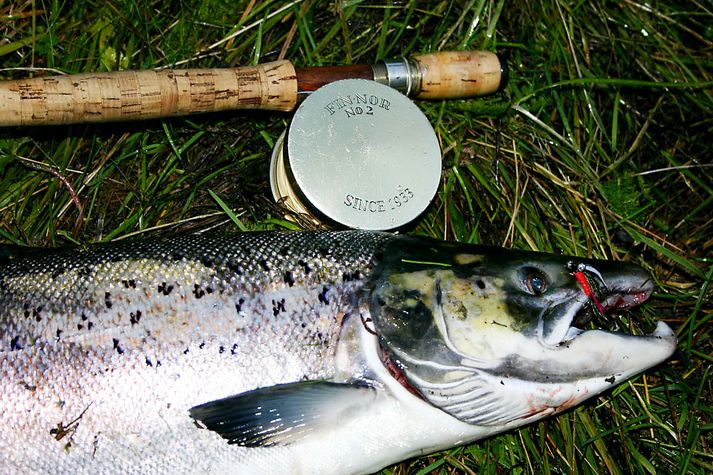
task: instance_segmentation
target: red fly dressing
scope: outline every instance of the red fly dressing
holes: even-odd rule
[[[567,264],[567,268],[580,285],[585,296],[589,298],[595,305],[600,314],[604,316],[605,312],[603,307],[596,297],[588,278],[587,273],[591,274],[599,278],[602,285],[606,287],[606,284],[602,276],[595,268],[583,263],[576,263],[571,261]]]

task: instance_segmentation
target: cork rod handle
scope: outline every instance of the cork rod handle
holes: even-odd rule
[[[506,63],[500,61],[496,54],[485,51],[447,51],[413,56],[413,60],[417,65],[420,76],[420,86],[416,95],[420,99],[462,98],[494,93],[505,85],[507,77]]]
[[[254,109],[290,111],[296,107],[299,93],[307,93],[336,80],[351,78],[371,79],[388,85],[418,99],[449,99],[491,94],[504,86],[507,68],[494,53],[482,51],[454,51],[419,55],[395,61],[384,61],[375,65],[361,65],[295,68],[289,61],[283,60],[256,66],[225,69],[151,70],[69,75],[0,82],[0,126],[52,125],[148,119],[238,109]]]
[[[60,76],[0,82],[0,126],[44,125],[145,119],[238,109],[260,109],[286,111],[294,109],[297,101],[297,81],[294,67],[289,61],[283,60],[256,66],[225,69],[149,70]]]

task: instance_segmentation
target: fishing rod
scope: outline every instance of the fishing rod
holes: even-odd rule
[[[300,97],[326,84],[343,79],[368,79],[393,87],[411,97],[422,99],[454,99],[489,94],[497,91],[506,81],[507,67],[494,53],[481,51],[452,51],[418,55],[393,61],[383,61],[373,65],[354,65],[295,68],[289,60],[282,60],[249,67],[213,69],[181,69],[127,71],[81,74],[25,79],[0,82],[0,126],[52,125],[150,119],[240,109],[254,109],[284,111],[294,110]]]

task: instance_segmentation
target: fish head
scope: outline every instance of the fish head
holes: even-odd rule
[[[644,302],[653,292],[653,282],[645,271],[632,264],[485,247],[414,241],[407,252],[396,250],[387,254],[371,297],[370,309],[375,331],[379,337],[382,359],[394,376],[414,393],[458,419],[473,424],[510,428],[567,409],[668,358],[676,349],[676,335],[661,321],[652,335],[636,336],[584,327],[595,313],[621,311]]]

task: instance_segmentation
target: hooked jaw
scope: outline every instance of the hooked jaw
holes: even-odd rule
[[[626,378],[652,367],[668,358],[676,350],[676,335],[666,323],[659,321],[651,334],[638,336],[598,329],[588,330],[583,329],[601,308],[605,315],[628,310],[646,301],[652,294],[654,287],[650,276],[636,267],[623,272],[609,274],[595,296],[581,292],[552,309],[546,319],[554,323],[538,332],[539,340],[544,349],[541,359],[551,361],[544,366],[560,374],[547,374],[550,380],[573,378],[607,378],[608,380]],[[599,305],[595,304],[598,297]]]
[[[382,334],[382,361],[387,356],[392,366],[389,372],[405,387],[456,418],[471,424],[490,427],[497,431],[516,426],[565,410],[667,359],[676,350],[676,336],[669,326],[661,321],[650,335],[637,336],[597,329],[587,330],[582,329],[600,309],[605,314],[627,310],[647,300],[654,289],[650,276],[638,267],[619,264],[615,267],[600,265],[602,282],[595,290],[584,291],[550,266],[550,276],[562,275],[562,280],[554,282],[552,292],[543,293],[540,299],[546,309],[530,331],[519,330],[509,325],[498,324],[492,317],[471,321],[462,313],[452,312],[460,307],[448,304],[456,294],[459,302],[468,302],[468,287],[451,283],[449,292],[439,276],[430,288],[436,295],[429,300],[435,303],[431,316],[440,330],[438,340],[433,332],[417,333],[435,352],[429,356],[422,352],[418,356],[408,348],[411,339],[397,341]],[[404,312],[406,305],[393,314],[395,319],[408,314],[409,323],[415,323],[423,312]],[[511,305],[528,306],[525,299],[512,301]],[[492,296],[479,303],[494,301]],[[429,293],[422,290],[422,299]]]
[[[521,389],[530,403],[528,415],[510,421],[513,426],[518,426],[571,408],[587,399],[600,393],[666,360],[675,352],[677,345],[675,333],[666,323],[659,321],[651,334],[636,336],[599,330],[591,330],[583,331],[570,326],[577,332],[568,331],[567,338],[552,353],[556,374],[550,374],[549,378],[530,381],[517,380],[523,385]]]
[[[588,295],[584,290],[559,305],[555,305],[547,318],[552,324],[544,328],[544,323],[540,322],[541,328],[539,334],[542,343],[549,346],[561,345],[575,338],[584,332],[584,327],[598,312],[602,312],[603,316],[628,310],[646,301],[652,294],[654,287],[653,283],[649,276],[641,271],[635,273],[623,274],[616,277],[607,279],[598,290],[598,295]]]
[[[676,335],[666,323],[659,321],[651,334],[637,336],[597,329],[585,330],[585,326],[600,310],[604,315],[625,311],[641,304],[651,296],[654,288],[651,278],[636,266],[617,272],[608,273],[596,293],[585,288],[574,296],[569,293],[559,305],[555,305],[541,320],[537,348],[528,355],[531,359],[517,357],[488,376],[498,377],[503,369],[509,376],[508,385],[517,386],[528,402],[525,413],[508,421],[499,421],[515,426],[566,410],[595,395],[667,359],[676,349]],[[500,396],[518,400],[511,392]],[[555,323],[547,328],[541,323],[545,320]]]

